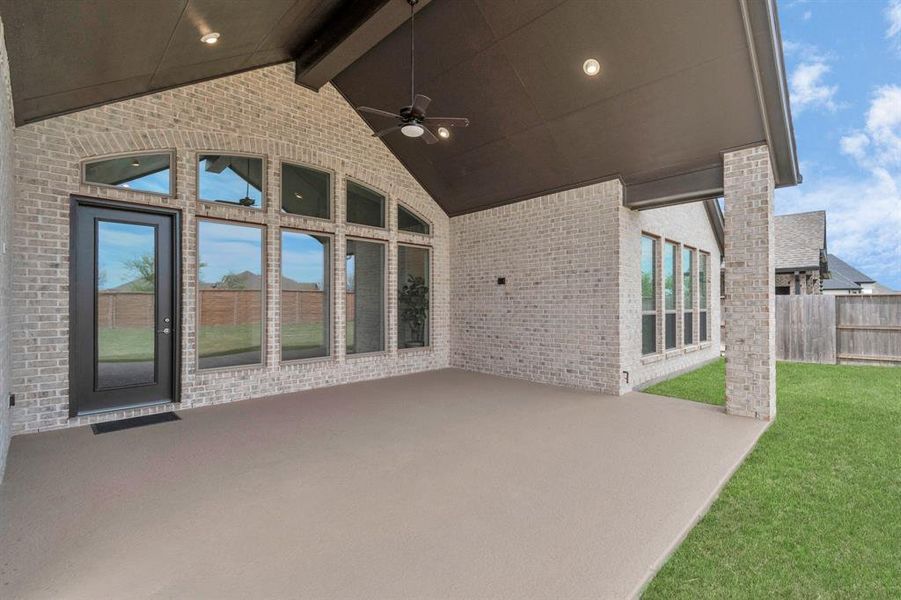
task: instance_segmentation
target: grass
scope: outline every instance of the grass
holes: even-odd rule
[[[104,328],[100,330],[99,359],[104,362],[148,361],[152,359],[154,333],[150,327],[132,328]],[[221,356],[259,349],[261,337],[259,324],[247,324],[235,326],[210,326],[201,328],[199,344],[201,356],[206,357]],[[282,344],[287,351],[321,346],[324,332],[319,324],[287,324],[282,330]]]
[[[646,589],[644,598],[901,598],[901,368],[781,363],[777,364],[777,418],[703,518]],[[720,361],[649,388],[645,391],[720,405],[724,401],[724,363]]]

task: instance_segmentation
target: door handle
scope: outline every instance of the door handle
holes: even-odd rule
[[[157,333],[163,334],[167,334],[167,335],[171,333],[171,329],[168,327],[166,327],[161,330],[158,330]]]

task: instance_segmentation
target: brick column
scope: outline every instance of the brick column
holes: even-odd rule
[[[773,196],[774,184],[767,146],[762,146],[724,153],[725,239],[725,301],[724,305],[726,328],[726,409],[728,413],[768,420],[774,418],[776,413],[775,334],[775,286]]]

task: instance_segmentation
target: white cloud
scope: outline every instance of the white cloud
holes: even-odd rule
[[[860,161],[865,159],[868,145],[869,145],[869,139],[867,135],[861,132],[857,132],[850,135],[843,137],[840,141],[842,152]]]
[[[825,209],[827,213],[828,250],[888,286],[901,289],[901,198],[898,182],[891,177],[876,174],[862,178],[817,178],[808,172],[805,184],[792,188],[777,190],[777,212],[781,214]]]
[[[889,24],[886,33],[886,37],[893,46],[896,51],[901,55],[901,0],[891,0],[885,11],[885,16]]]
[[[877,163],[886,166],[901,165],[901,86],[895,85],[879,87],[873,97],[866,121],[866,131],[876,147],[879,154],[875,159]]]
[[[851,132],[840,140],[841,151],[854,160],[864,173],[858,177],[818,177],[815,172],[807,173],[805,185],[779,192],[777,204],[780,213],[826,209],[829,250],[889,286],[901,289],[901,182],[901,86],[883,86],[874,90],[862,129]]]
[[[834,98],[838,90],[838,85],[828,85],[823,80],[824,76],[829,73],[830,67],[824,60],[802,61],[792,73],[790,79],[790,92],[792,109],[797,115],[807,108],[820,107],[833,112],[838,106]]]
[[[805,20],[806,21],[811,19],[812,15],[812,11],[810,10],[806,10],[803,14],[803,20]]]
[[[861,167],[874,172],[890,170],[894,167],[901,167],[901,85],[888,85],[876,88],[867,112],[864,129],[852,132],[841,139],[842,151],[856,160]],[[894,177],[899,177],[895,172]]]

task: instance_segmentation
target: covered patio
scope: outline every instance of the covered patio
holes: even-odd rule
[[[634,596],[699,517],[766,427],[767,421],[731,417],[716,407],[634,392],[616,397],[453,369],[440,370],[183,411],[181,421],[97,435],[85,427],[15,437],[12,442],[5,483],[0,489],[0,578],[5,598],[204,597],[428,598],[432,597],[601,598]]]

